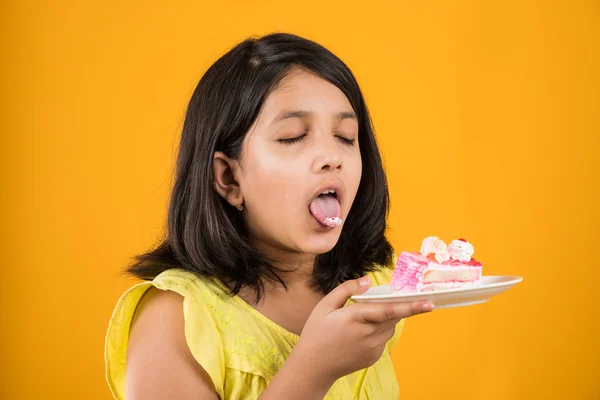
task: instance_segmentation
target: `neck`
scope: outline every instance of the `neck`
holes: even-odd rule
[[[270,260],[272,264],[280,270],[276,273],[285,283],[288,289],[312,288],[313,274],[316,257],[316,254],[311,254],[298,252],[294,252],[275,248],[262,244],[262,246],[257,243],[254,245]],[[273,289],[280,290],[280,285],[269,282],[266,286],[267,292]]]

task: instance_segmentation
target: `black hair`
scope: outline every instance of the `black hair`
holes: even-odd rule
[[[234,160],[240,156],[244,137],[257,118],[267,97],[293,68],[304,68],[339,88],[346,96],[357,116],[359,127],[358,139],[362,160],[362,176],[356,196],[337,243],[329,252],[317,256],[314,271],[314,283],[326,294],[343,281],[356,278],[381,266],[392,266],[393,250],[385,236],[387,215],[389,210],[389,196],[386,178],[368,110],[358,84],[350,69],[333,53],[313,41],[289,33],[275,33],[258,38],[248,38],[234,47],[215,62],[201,78],[191,98],[186,114],[179,146],[175,177],[169,204],[167,229],[160,243],[149,252],[134,257],[134,262],[127,267],[127,272],[139,278],[150,280],[169,268],[181,268],[202,276],[218,278],[229,286],[232,294],[238,294],[242,287],[254,289],[258,301],[264,292],[264,280],[277,281],[286,286],[277,273],[278,269],[260,252],[251,246],[241,213],[229,204],[216,192],[213,182],[213,154],[219,150]]]

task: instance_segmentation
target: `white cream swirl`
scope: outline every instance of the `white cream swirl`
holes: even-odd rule
[[[448,251],[452,259],[457,260],[463,262],[469,262],[474,253],[474,249],[473,245],[465,240],[453,240],[448,247]]]
[[[444,242],[435,236],[431,236],[424,239],[421,246],[420,252],[423,256],[427,257],[428,255],[433,254],[436,261],[441,264],[441,263],[450,260],[450,255]]]

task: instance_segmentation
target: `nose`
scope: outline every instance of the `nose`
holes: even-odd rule
[[[339,149],[334,142],[334,137],[329,140],[323,141],[319,141],[313,162],[313,172],[318,173],[322,171],[326,171],[341,170],[342,164],[342,159],[339,153]]]

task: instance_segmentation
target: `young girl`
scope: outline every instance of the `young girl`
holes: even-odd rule
[[[367,108],[356,80],[346,65],[329,51],[314,42],[289,34],[275,34],[243,41],[218,60],[201,79],[189,103],[178,154],[176,177],[170,200],[166,238],[155,250],[137,257],[127,271],[147,281],[134,286],[121,297],[110,320],[105,349],[107,380],[116,399],[385,399],[398,399],[399,391],[390,355],[401,329],[394,329],[403,318],[432,310],[432,303],[393,304],[353,303],[348,297],[365,292],[370,285],[389,284],[394,261],[393,250],[384,235],[389,201],[386,179]]]

